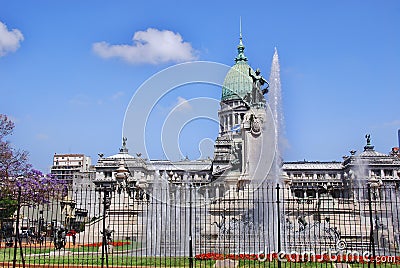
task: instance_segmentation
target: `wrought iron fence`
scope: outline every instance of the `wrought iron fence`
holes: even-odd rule
[[[267,184],[253,189],[251,185],[219,189],[215,188],[205,190],[189,184],[171,188],[166,184],[154,184],[146,190],[104,184],[100,186],[72,187],[65,198],[43,205],[20,206],[18,217],[1,220],[0,266],[7,267],[91,266],[172,267],[229,267],[333,266],[342,263],[358,266],[400,265],[400,219],[399,214],[400,194],[398,184],[370,185],[358,188],[344,184],[339,185],[321,184],[315,183],[311,186],[299,184]]]

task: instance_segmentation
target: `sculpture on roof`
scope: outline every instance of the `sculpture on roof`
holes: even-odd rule
[[[126,137],[123,137],[122,141],[123,141],[122,145],[124,146],[122,147],[126,147],[126,143],[127,139]]]
[[[120,148],[120,152],[124,152],[126,153],[128,152],[128,148],[127,150],[126,145],[127,139],[128,138],[124,137],[122,139],[122,148]]]
[[[263,95],[267,93],[268,91],[269,84],[268,83],[260,74],[260,70],[258,67],[254,75],[251,71],[251,68],[249,68],[249,76],[252,78],[253,82],[252,93],[251,100],[251,104],[253,104],[261,102],[263,98]],[[260,88],[265,84],[266,84],[266,87],[263,89]]]
[[[365,139],[366,137],[367,143],[367,145],[371,145],[371,143],[370,134],[366,134]]]

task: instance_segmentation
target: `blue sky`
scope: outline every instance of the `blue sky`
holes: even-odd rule
[[[30,161],[41,170],[48,171],[54,153],[83,153],[91,156],[96,163],[98,151],[108,155],[116,153],[121,144],[122,128],[125,111],[135,91],[151,76],[164,69],[177,63],[194,60],[213,61],[233,66],[239,34],[239,17],[242,17],[243,40],[246,47],[245,53],[252,67],[261,69],[263,75],[268,78],[275,45],[279,51],[285,125],[285,136],[289,144],[283,154],[286,161],[306,160],[337,161],[351,149],[361,151],[365,143],[364,135],[370,132],[375,149],[385,153],[398,144],[397,131],[400,127],[398,108],[400,93],[398,80],[400,68],[400,1],[255,1],[246,3],[242,1],[32,1],[0,0],[0,112],[9,115],[16,123],[15,132],[11,138],[16,147],[30,151]],[[218,131],[217,123],[194,122],[181,133],[182,152],[193,159],[199,157],[198,143],[205,138],[213,139]],[[178,89],[161,101],[157,111],[196,96],[218,98],[221,93],[219,88],[194,86],[191,90]],[[151,158],[163,158],[158,142],[153,143]],[[127,142],[132,153],[136,152],[134,140]],[[171,41],[169,46],[158,46],[163,41]]]

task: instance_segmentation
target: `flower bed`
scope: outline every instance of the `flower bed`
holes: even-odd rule
[[[206,253],[202,254],[199,254],[195,255],[195,259],[200,260],[221,260],[225,259],[225,255],[224,254],[214,253]]]
[[[128,241],[113,241],[107,244],[114,246],[115,247],[126,245],[130,245],[132,243]],[[85,244],[82,246],[87,247],[98,247],[102,246],[102,242],[96,242],[98,243]]]
[[[203,254],[199,254],[195,255],[195,259],[200,260],[222,260],[226,259],[237,260],[258,260],[259,256],[261,258],[265,258],[265,255],[263,254],[257,255],[259,254],[229,254],[211,253],[205,253]],[[267,258],[269,256],[268,254]]]

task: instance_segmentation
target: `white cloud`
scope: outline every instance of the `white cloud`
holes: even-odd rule
[[[7,53],[16,51],[20,46],[20,42],[24,40],[24,38],[21,32],[17,29],[13,29],[9,31],[6,25],[0,21],[0,57],[5,56]]]
[[[119,45],[111,45],[106,42],[98,42],[93,44],[93,51],[101,57],[104,58],[120,58],[130,63],[143,63],[158,64],[168,62],[183,62],[197,59],[196,52],[188,42],[184,42],[182,36],[178,33],[166,30],[160,30],[152,28],[149,28],[145,31],[139,31],[135,33],[132,39],[134,41],[132,45],[123,44]]]
[[[111,97],[112,100],[116,100],[120,98],[124,95],[124,92],[120,91],[117,92],[113,95]]]
[[[191,110],[192,108],[192,107],[189,102],[189,101],[184,98],[180,96],[178,96],[176,105],[174,106],[176,107],[175,109],[176,111],[180,111]]]

